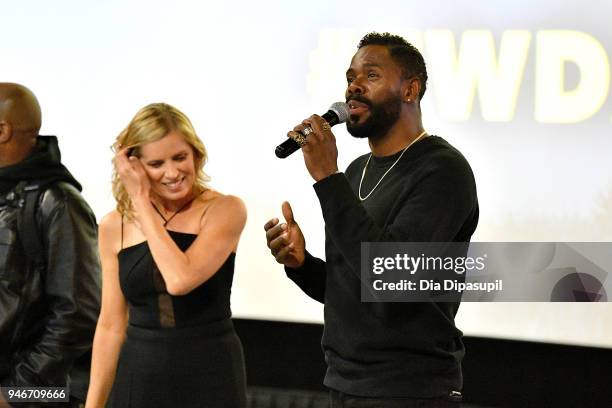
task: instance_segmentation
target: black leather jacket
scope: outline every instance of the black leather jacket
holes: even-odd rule
[[[69,373],[75,361],[90,350],[100,305],[100,269],[97,248],[97,226],[93,213],[74,185],[63,181],[51,184],[40,194],[36,218],[44,250],[44,263],[38,263],[26,258],[17,228],[17,219],[20,209],[10,205],[0,206],[0,382],[2,386],[65,386],[70,383]],[[72,378],[72,383],[76,387],[84,378]]]

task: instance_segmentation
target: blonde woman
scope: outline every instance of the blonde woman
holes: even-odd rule
[[[238,197],[222,194],[207,187],[203,167],[207,157],[205,147],[196,134],[190,121],[183,113],[168,104],[155,103],[140,110],[115,142],[113,191],[118,206],[100,222],[99,241],[103,278],[102,306],[94,341],[91,378],[86,407],[115,407],[246,407],[244,365],[241,345],[232,326],[229,300],[232,281],[235,251],[246,220],[245,206]]]

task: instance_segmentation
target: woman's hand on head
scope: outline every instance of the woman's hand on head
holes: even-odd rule
[[[139,199],[144,199],[148,201],[151,187],[150,181],[142,164],[136,156],[129,156],[129,148],[121,148],[116,154],[113,161],[117,172],[124,187],[133,202],[137,201]]]

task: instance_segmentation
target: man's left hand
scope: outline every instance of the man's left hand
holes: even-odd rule
[[[331,130],[330,125],[322,118],[318,115],[312,115],[288,133],[289,137],[295,136],[295,133],[301,131],[307,127],[309,127],[314,131],[307,136],[306,141],[302,148],[305,164],[310,174],[315,181],[319,181],[337,172],[337,158],[338,154],[335,137]]]

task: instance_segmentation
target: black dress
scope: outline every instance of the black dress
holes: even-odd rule
[[[115,408],[145,408],[160,407],[185,408],[198,407],[241,408],[246,406],[245,375],[242,347],[231,322],[230,297],[235,254],[231,254],[218,271],[207,281],[187,295],[175,296],[168,294],[162,277],[153,259],[147,242],[122,249],[119,253],[119,273],[121,288],[129,304],[129,321],[126,338],[120,354],[115,380],[107,406]],[[197,235],[170,231],[170,235],[183,252],[195,241]]]

